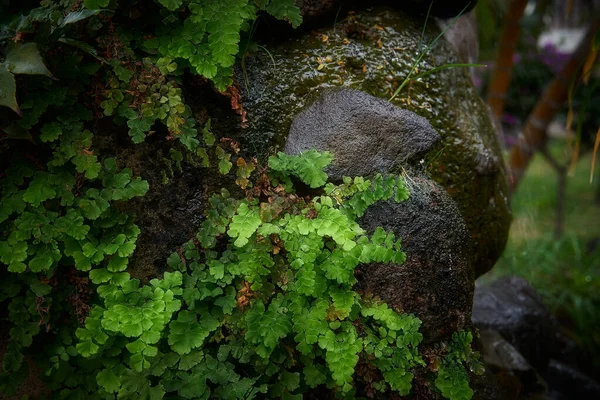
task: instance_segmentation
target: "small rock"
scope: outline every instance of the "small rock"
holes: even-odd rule
[[[480,329],[492,329],[497,331],[524,356],[530,364],[540,371],[545,370],[551,356],[557,347],[556,338],[557,323],[555,319],[545,306],[533,287],[526,281],[517,277],[505,277],[497,280],[486,286],[477,286],[475,290],[473,309],[473,324]]]
[[[480,330],[480,341],[482,349],[481,354],[482,360],[487,368],[488,368],[495,374],[506,389],[513,389],[515,397],[526,394],[536,398],[541,398],[547,391],[546,384],[536,371],[518,351],[518,350],[507,341],[495,330]]]
[[[296,154],[313,148],[333,151],[335,161],[328,171],[331,180],[340,182],[343,176],[367,176],[379,172],[392,172],[407,162],[418,162],[441,138],[426,119],[410,111],[400,109],[387,101],[357,90],[347,89],[331,89],[324,92],[315,102],[302,112],[293,120],[285,147],[285,153]]]

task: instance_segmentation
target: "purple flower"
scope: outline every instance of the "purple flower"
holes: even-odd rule
[[[507,113],[504,113],[502,118],[502,122],[508,125],[516,125],[518,122],[519,124],[519,119],[515,116],[511,114]]]
[[[540,51],[540,60],[547,66],[556,74],[562,69],[568,60],[570,56],[569,54],[560,52],[551,42],[547,42]]]

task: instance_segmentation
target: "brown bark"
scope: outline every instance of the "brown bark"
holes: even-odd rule
[[[523,133],[518,142],[511,150],[509,163],[510,169],[509,184],[512,192],[516,189],[534,153],[539,150],[546,140],[546,131],[549,124],[567,98],[570,84],[577,76],[588,54],[593,37],[596,31],[600,26],[600,19],[596,18],[591,25],[586,35],[563,69],[551,82],[546,88],[542,96],[528,117],[523,128]]]
[[[507,13],[504,19],[504,25],[499,44],[499,50],[493,74],[490,80],[487,101],[497,119],[500,120],[503,112],[506,93],[510,83],[511,73],[513,65],[513,57],[518,41],[520,26],[520,21],[523,15],[524,10],[527,4],[527,0],[512,0]]]

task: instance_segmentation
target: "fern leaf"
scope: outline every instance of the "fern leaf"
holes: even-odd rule
[[[294,0],[272,0],[267,7],[267,11],[276,18],[289,21],[293,28],[297,28],[302,22],[302,17],[299,9],[296,5]]]
[[[228,232],[229,236],[233,238],[237,238],[234,243],[235,246],[242,247],[248,243],[248,239],[252,236],[262,223],[257,209],[253,208],[249,208],[247,203],[243,202],[238,208],[236,215],[233,216]]]

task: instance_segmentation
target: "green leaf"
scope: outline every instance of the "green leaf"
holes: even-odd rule
[[[396,191],[394,199],[395,202],[401,202],[406,200],[410,197],[410,193],[408,189],[406,188],[405,184],[404,179],[400,176],[397,181],[396,187]]]
[[[27,243],[23,241],[24,242],[17,242],[11,246],[6,242],[0,242],[0,261],[3,263],[8,265],[8,272],[20,273],[25,272],[26,266],[23,262],[27,257],[27,253],[28,247]]]
[[[76,335],[80,342],[76,346],[77,352],[84,357],[89,357],[97,353],[100,347],[92,341],[92,334],[89,330],[82,328],[78,328],[76,331]]]
[[[84,173],[85,177],[89,179],[93,179],[97,178],[99,173],[101,169],[101,165],[98,161],[97,156],[86,151],[76,155],[72,158],[72,162],[75,164],[77,172]]]
[[[105,368],[96,375],[96,380],[99,386],[103,387],[108,393],[114,393],[118,391],[121,385],[121,382],[118,376],[114,373],[112,368]]]
[[[435,385],[441,392],[444,397],[451,400],[470,400],[474,394],[469,385],[469,377],[463,366],[451,361],[444,360],[438,372],[438,374],[435,380]]]
[[[211,131],[211,121],[212,120],[208,119],[202,131],[203,139],[204,143],[208,146],[212,146],[215,142],[215,137],[213,133]]]
[[[354,327],[346,325],[348,328],[337,335],[331,331],[320,337],[318,342],[320,347],[326,351],[326,359],[327,365],[331,371],[331,375],[337,385],[343,388],[343,390],[349,390],[348,384],[350,384],[354,373],[354,369],[358,361],[358,354],[362,349],[362,341],[357,335]]]
[[[104,161],[104,166],[107,172],[111,174],[115,174],[117,169],[117,166],[116,159],[111,157],[110,158],[106,158]]]
[[[128,257],[132,255],[136,247],[135,241],[128,241],[130,242],[123,243],[119,248],[117,253],[119,257]]]
[[[300,10],[296,5],[294,0],[273,0],[268,4],[267,10],[270,14],[279,19],[284,19],[289,21],[293,28],[297,28],[302,22],[302,18]]]
[[[227,154],[228,157],[220,160],[218,163],[218,168],[220,173],[224,175],[228,173],[231,170],[232,164],[229,160],[231,154]]]
[[[196,313],[189,311],[181,311],[178,316],[177,320],[173,321],[169,324],[170,332],[168,338],[168,343],[175,352],[181,355],[187,354],[192,350],[201,346],[210,333],[220,326],[219,321],[207,312],[202,314],[198,322]]]
[[[298,388],[300,384],[300,375],[298,372],[292,373],[289,372],[284,370],[280,375],[280,383],[290,392],[292,392]]]
[[[17,113],[17,114],[22,115],[17,102],[16,97],[16,82],[13,74],[7,70],[4,64],[0,64],[0,106],[4,106],[8,107]]]
[[[284,173],[298,176],[301,180],[312,188],[322,187],[326,182],[329,176],[322,170],[332,162],[333,158],[329,152],[320,153],[315,150],[310,150],[295,156],[289,156],[279,151],[277,157],[269,157],[269,163],[270,169]]]
[[[211,2],[210,7],[204,7],[205,15],[204,17],[207,22],[206,28],[209,33],[208,42],[211,58],[215,63],[221,67],[231,67],[235,61],[235,56],[239,51],[238,45],[240,38],[240,31],[244,22],[250,15],[250,8],[248,2],[239,0],[223,0]]]
[[[396,368],[389,371],[385,371],[383,374],[385,379],[385,381],[389,383],[392,390],[399,392],[400,395],[405,396],[409,394],[412,387],[412,381],[414,377],[412,373],[405,370],[401,368]]]
[[[68,13],[64,18],[61,24],[61,27],[84,20],[99,13],[103,11],[99,9],[81,9],[83,10]]]
[[[84,216],[89,219],[94,220],[98,218],[102,213],[108,209],[110,205],[107,201],[100,197],[94,199],[88,199],[84,198],[80,200],[79,205],[82,211]]]
[[[235,287],[229,286],[226,289],[226,296],[218,297],[214,302],[214,304],[222,308],[224,314],[231,314],[235,308],[237,304],[236,293]]]
[[[192,351],[191,353],[181,356],[178,366],[178,370],[189,370],[201,362],[204,358],[204,353],[201,351]]]
[[[79,270],[84,271],[88,271],[91,269],[92,263],[91,265],[91,260],[87,257],[80,251],[75,251],[72,255],[73,258],[75,262],[75,267]]]
[[[123,82],[128,83],[133,75],[134,75],[134,71],[124,67],[118,64],[116,64],[113,69],[117,77]]]
[[[44,63],[35,43],[16,43],[13,45],[9,46],[4,63],[7,69],[14,74],[35,74],[44,75],[53,78],[53,76]]]
[[[228,173],[232,167],[232,163],[230,162],[231,154],[226,152],[220,146],[216,148],[216,153],[217,157],[219,160],[218,166],[219,170],[220,173],[224,175]]]
[[[304,366],[303,373],[304,379],[306,383],[309,387],[314,388],[320,385],[325,383],[327,377],[324,372],[319,369],[319,365],[309,364]]]
[[[44,245],[39,245],[36,251],[35,256],[29,263],[29,267],[32,272],[41,272],[50,269],[55,262],[59,261],[62,257],[61,253],[56,246],[56,244],[53,245],[49,244],[42,244]]]
[[[123,271],[127,269],[128,259],[128,258],[117,256],[113,256],[110,260],[107,267],[109,271],[114,272],[118,272]]]
[[[18,371],[22,365],[23,359],[23,354],[19,351],[20,347],[16,342],[13,341],[8,343],[6,352],[4,355],[2,362],[2,366],[4,371]]]
[[[66,215],[57,219],[55,225],[59,230],[63,232],[77,240],[83,240],[89,232],[90,228],[88,225],[84,225],[84,219],[81,215],[78,210],[74,209],[69,209]]]
[[[228,232],[229,236],[233,238],[237,238],[233,244],[237,247],[242,247],[248,243],[248,239],[253,235],[262,223],[257,209],[253,207],[249,208],[247,202],[242,202],[239,206],[236,213],[233,217]]]
[[[245,337],[251,343],[258,344],[257,354],[264,358],[268,358],[270,354],[278,344],[280,339],[284,338],[291,331],[292,325],[290,316],[284,310],[281,306],[281,300],[274,300],[266,313],[264,303],[257,301],[252,308],[246,315],[247,330]]]
[[[86,8],[90,9],[95,10],[95,9],[104,8],[108,6],[110,2],[110,0],[84,0],[84,4]]]
[[[339,313],[340,318],[345,318],[349,315],[351,310],[355,303],[356,293],[350,289],[346,289],[337,287],[330,288],[330,294],[335,308]]]
[[[129,199],[135,197],[139,197],[143,196],[147,193],[149,189],[149,185],[147,181],[146,180],[142,180],[138,177],[133,180],[129,185],[129,196],[126,198]]]
[[[105,268],[100,268],[102,269],[97,269],[91,270],[89,274],[91,279],[94,284],[99,284],[107,282],[112,278],[113,274],[113,273],[109,271]]]
[[[293,323],[293,330],[297,333],[294,339],[298,343],[297,348],[302,354],[307,355],[313,353],[313,345],[318,342],[319,337],[329,331],[326,319],[329,302],[320,298],[309,310],[303,308],[301,312],[295,312]]]
[[[152,126],[154,122],[154,117],[144,117],[139,119],[129,119],[127,122],[128,127],[130,128],[129,133],[134,143],[138,144],[144,141],[146,134]]]
[[[130,279],[130,274],[126,272],[120,272],[118,273],[114,273],[112,274],[111,283],[118,286],[124,286]],[[145,341],[149,344],[151,342]]]
[[[35,280],[29,284],[32,291],[37,295],[35,296],[46,296],[51,293],[52,289],[52,288],[49,284],[43,283],[38,280]]]
[[[34,205],[35,207],[39,207],[40,203],[49,199],[55,198],[56,192],[53,186],[49,184],[50,177],[51,175],[45,172],[35,172],[34,178],[31,182],[28,188],[25,192],[23,196],[23,200]]]
[[[40,131],[40,139],[44,142],[51,142],[56,140],[62,133],[62,128],[58,123],[54,122],[52,123],[48,123],[43,126]]]
[[[183,2],[183,0],[158,0],[161,5],[162,5],[166,8],[171,11],[174,11],[178,9],[182,6]]]

